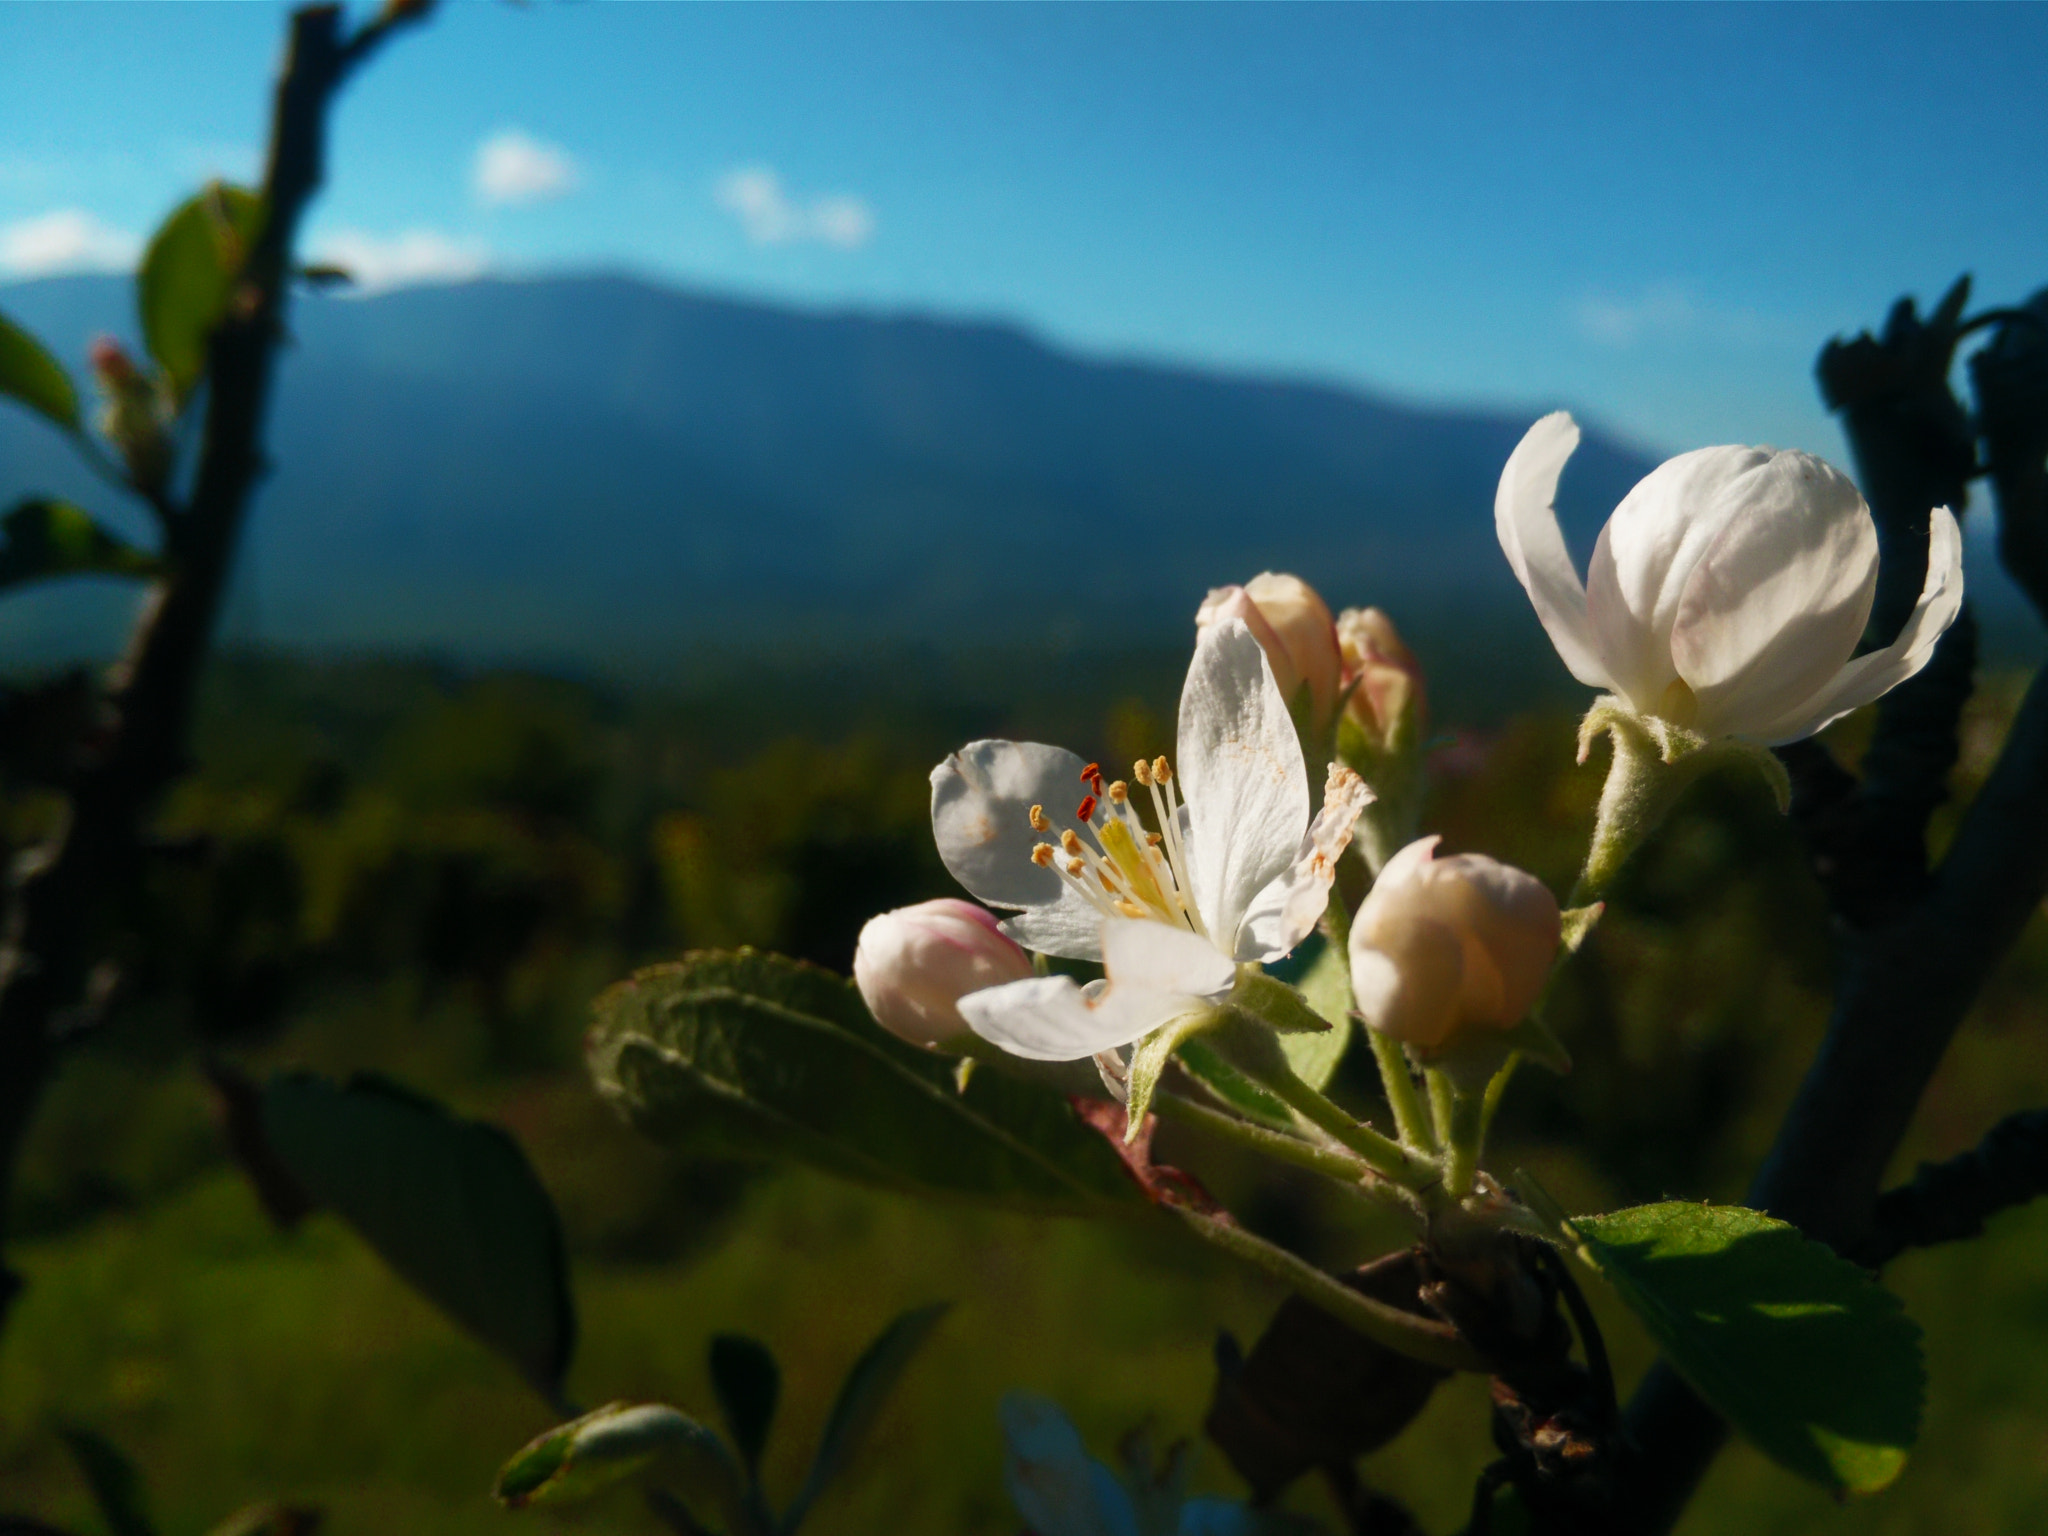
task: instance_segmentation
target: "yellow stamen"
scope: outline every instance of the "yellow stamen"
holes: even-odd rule
[[[1141,786],[1148,786],[1152,783],[1150,764],[1145,759],[1139,759],[1133,765],[1133,776]]]
[[[1041,833],[1051,830],[1051,824],[1045,813],[1042,804],[1035,804],[1030,807],[1029,815],[1030,823],[1033,830]]]
[[[1152,776],[1159,784],[1163,785],[1169,782],[1173,776],[1171,765],[1165,756],[1161,755],[1154,760],[1152,766]]]
[[[1129,796],[1127,783],[1121,779],[1113,782],[1108,786],[1107,792],[1108,798],[1114,803],[1121,805],[1127,803]]]
[[[1055,851],[1051,844],[1045,843],[1040,843],[1034,846],[1031,856],[1033,863],[1041,867],[1051,868],[1054,862]]]
[[[1071,828],[1061,832],[1060,845],[1070,857],[1078,857],[1082,851],[1082,845],[1078,836]]]

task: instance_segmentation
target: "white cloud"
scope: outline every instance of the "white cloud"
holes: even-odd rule
[[[573,189],[581,177],[578,165],[564,149],[538,140],[518,130],[508,128],[481,142],[474,163],[472,179],[476,196],[485,203],[518,205],[554,199]]]
[[[1596,344],[1625,350],[1643,342],[1705,337],[1744,345],[1760,340],[1763,324],[1754,312],[1721,310],[1700,302],[1685,284],[1667,283],[1652,284],[1627,297],[1599,294],[1581,298],[1573,314],[1581,333]]]
[[[847,195],[821,197],[803,205],[790,197],[774,169],[758,166],[733,171],[721,179],[716,190],[718,204],[738,218],[749,240],[756,244],[780,244],[801,241],[817,241],[843,249],[858,248],[872,237],[877,223],[871,207],[859,197]]]
[[[372,292],[413,285],[466,281],[483,273],[488,263],[485,251],[475,244],[457,241],[434,230],[415,229],[387,237],[348,229],[314,241],[312,261],[343,267],[353,276],[357,292]]]
[[[64,272],[117,270],[133,266],[142,244],[136,235],[113,227],[86,210],[69,207],[0,226],[0,271],[19,276],[38,276]]]

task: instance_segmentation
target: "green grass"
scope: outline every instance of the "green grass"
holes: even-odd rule
[[[215,1172],[138,1216],[114,1216],[20,1253],[29,1285],[0,1347],[0,1479],[6,1502],[90,1533],[100,1528],[48,1426],[72,1419],[102,1428],[142,1464],[165,1536],[196,1535],[237,1504],[281,1495],[325,1505],[333,1532],[501,1532],[552,1528],[563,1516],[499,1512],[486,1495],[497,1464],[551,1417],[499,1363],[406,1290],[343,1227],[321,1218],[287,1235],[268,1228],[237,1177]],[[571,1386],[584,1401],[658,1397],[709,1414],[702,1350],[710,1333],[737,1328],[770,1342],[784,1362],[787,1392],[768,1462],[771,1487],[792,1490],[840,1375],[868,1336],[900,1308],[940,1297],[959,1303],[911,1373],[863,1465],[816,1510],[818,1532],[1014,1533],[1001,1482],[995,1403],[1012,1386],[1046,1393],[1066,1404],[1098,1452],[1147,1419],[1163,1437],[1197,1433],[1210,1386],[1209,1345],[1218,1326],[1253,1335],[1276,1296],[1163,1226],[1038,1220],[920,1204],[794,1173],[754,1184],[726,1242],[691,1262],[669,1266],[578,1265],[584,1336]],[[1922,1448],[1893,1490],[1840,1507],[1738,1445],[1717,1465],[1685,1530],[1694,1533],[2025,1531],[2048,1518],[2048,1207],[2005,1216],[1982,1243],[1907,1257],[1892,1276],[1927,1333],[1933,1385]],[[1411,1502],[1432,1530],[1456,1529],[1486,1450],[1483,1382],[1449,1386],[1406,1438],[1367,1462],[1368,1478]],[[631,1498],[613,1497],[567,1523],[598,1530],[651,1530]],[[1615,1351],[1630,1376],[1648,1360],[1641,1335],[1603,1298]],[[1199,1481],[1218,1491],[1235,1487],[1227,1466],[1207,1450]]]

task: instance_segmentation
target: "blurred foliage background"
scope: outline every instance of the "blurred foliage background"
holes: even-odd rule
[[[588,1401],[645,1395],[709,1411],[702,1348],[721,1329],[757,1334],[785,1361],[788,1423],[813,1432],[841,1371],[897,1309],[942,1297],[959,1302],[887,1417],[875,1454],[826,1497],[819,1530],[1009,1533],[995,1401],[1016,1386],[1060,1399],[1099,1451],[1141,1422],[1167,1438],[1200,1433],[1217,1328],[1253,1336],[1279,1296],[1161,1225],[1039,1221],[916,1204],[803,1174],[678,1159],[636,1140],[595,1100],[578,1059],[588,999],[629,968],[695,946],[768,945],[844,971],[867,915],[951,888],[930,844],[926,773],[952,744],[989,733],[1061,741],[1112,762],[1167,748],[1183,650],[1165,644],[1107,669],[991,655],[731,674],[696,693],[638,697],[543,675],[229,654],[209,674],[193,774],[164,807],[158,831],[169,849],[134,918],[113,1024],[66,1057],[21,1168],[19,1263],[30,1284],[0,1345],[0,1484],[8,1503],[92,1532],[97,1519],[52,1427],[88,1422],[137,1457],[166,1531],[199,1531],[240,1502],[281,1496],[324,1505],[334,1531],[500,1531],[509,1520],[645,1530],[629,1499],[563,1515],[504,1515],[487,1498],[496,1465],[553,1416],[501,1364],[435,1314],[331,1217],[275,1231],[226,1157],[208,1088],[180,1035],[244,1066],[382,1070],[513,1130],[561,1205],[584,1329],[571,1388]],[[1529,1167],[1574,1210],[1671,1196],[1737,1199],[1823,1026],[1829,966],[1825,910],[1793,836],[1758,783],[1706,782],[1662,831],[1560,989],[1551,1018],[1578,1060],[1568,1078],[1528,1071],[1507,1100],[1495,1168]],[[2024,1531],[2048,1518],[2048,1211],[2002,1216],[1985,1242],[1905,1256],[1888,1275],[1928,1333],[1932,1388],[1925,1439],[1899,1486],[1839,1509],[1740,1446],[1722,1460],[1685,1531]],[[1573,764],[1570,702],[1510,716],[1479,667],[1433,678],[1440,722],[1427,826],[1569,886],[1601,774]],[[1990,988],[1936,1082],[1901,1166],[1968,1147],[2001,1114],[2048,1099],[2041,999],[2048,938],[2038,921]],[[1361,1261],[1390,1239],[1314,1188],[1169,1129],[1162,1155],[1198,1167],[1249,1224],[1331,1265]],[[1482,1382],[1457,1382],[1366,1473],[1443,1531],[1461,1522],[1486,1445]],[[1997,752],[2020,680],[1994,675],[1973,705],[1954,789],[1964,804]],[[9,789],[0,826],[17,848],[52,811],[33,789]],[[1648,1363],[1646,1341],[1616,1312],[1609,1339],[1629,1376]],[[1355,1055],[1337,1087],[1357,1105],[1373,1096],[1370,1056]],[[1197,1482],[1235,1491],[1213,1451]]]

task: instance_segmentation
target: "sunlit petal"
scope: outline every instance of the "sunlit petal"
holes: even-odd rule
[[[1085,763],[1071,751],[1036,743],[978,740],[956,751],[931,771],[933,831],[940,855],[948,870],[972,894],[985,903],[1005,907],[1053,906],[1062,900],[1063,883],[1056,871],[1033,864],[1030,851],[1041,838],[1030,826],[1030,807],[1042,803],[1068,812],[1086,790],[1079,777]]]
[[[1770,450],[1723,445],[1682,454],[1661,464],[1631,490],[1602,528],[1587,575],[1586,600],[1599,657],[1611,685],[1641,712],[1655,713],[1678,673],[1671,656],[1671,637],[1688,577],[1742,503],[1740,494],[1726,494],[1737,480],[1771,459]]]
[[[1197,907],[1218,945],[1231,944],[1243,915],[1259,892],[1291,865],[1309,819],[1309,788],[1300,743],[1263,651],[1241,620],[1224,619],[1201,630],[1181,697],[1178,731],[1179,770],[1188,811],[1190,870]]]
[[[1109,983],[1108,998],[1134,991],[1218,1000],[1230,991],[1235,981],[1236,965],[1209,941],[1188,931],[1155,921],[1113,918],[1102,926],[1103,959]]]
[[[1081,1060],[1129,1043],[1186,1007],[1185,998],[1111,985],[1091,1007],[1080,985],[1067,976],[1035,977],[967,995],[959,1000],[958,1009],[975,1033],[1015,1055],[1029,1059],[1055,1061]]]
[[[1847,477],[1817,458],[1787,451],[1739,478],[1722,493],[1740,501],[1685,583],[1671,637],[1672,661],[1697,700],[1694,728],[1706,736],[1748,734],[1754,726],[1781,718],[1821,691],[1853,654],[1869,615],[1876,589],[1879,552],[1874,526],[1863,500]]]
[[[1567,413],[1555,412],[1534,424],[1511,454],[1498,485],[1495,510],[1497,537],[1516,577],[1526,589],[1540,621],[1569,670],[1580,681],[1594,687],[1610,687],[1608,672],[1600,662],[1588,613],[1587,593],[1574,567],[1553,507],[1561,470],[1579,442],[1579,429]]]
[[[1793,712],[1753,727],[1751,733],[1766,744],[1777,745],[1811,736],[1844,714],[1871,702],[1924,668],[1937,642],[1959,613],[1964,595],[1961,533],[1955,518],[1946,507],[1933,509],[1930,515],[1929,563],[1921,595],[1912,614],[1890,645],[1850,661],[1822,689]]]
[[[1375,796],[1356,772],[1333,766],[1322,807],[1309,829],[1291,867],[1259,893],[1245,914],[1232,951],[1239,960],[1268,962],[1285,956],[1306,938],[1326,909],[1338,859],[1349,844],[1358,817]]]

